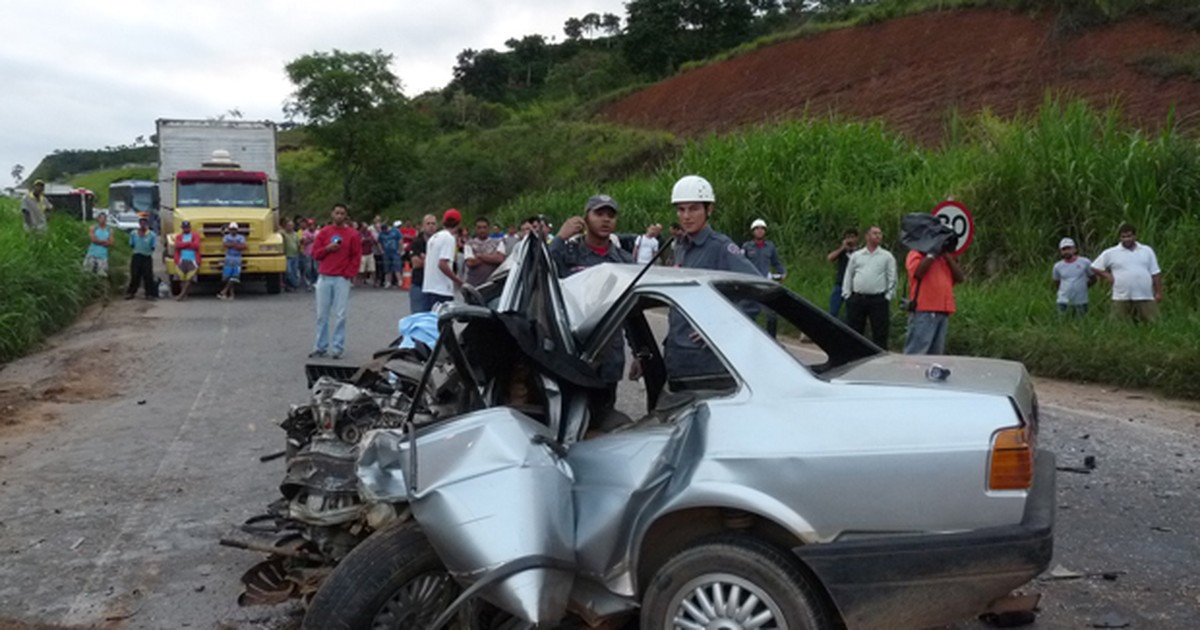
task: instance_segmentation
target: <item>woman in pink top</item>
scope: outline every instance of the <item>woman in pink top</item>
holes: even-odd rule
[[[302,280],[307,291],[311,291],[313,283],[316,281],[316,265],[312,255],[313,245],[317,232],[313,220],[309,219],[301,233],[301,253],[299,266]]]

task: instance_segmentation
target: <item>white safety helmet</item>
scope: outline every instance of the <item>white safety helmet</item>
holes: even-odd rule
[[[702,177],[694,175],[687,175],[678,180],[673,187],[671,199],[672,204],[693,202],[716,203],[715,195],[712,185]]]
[[[752,230],[760,227],[766,229],[768,224],[764,220],[760,218],[753,221],[751,225]]]

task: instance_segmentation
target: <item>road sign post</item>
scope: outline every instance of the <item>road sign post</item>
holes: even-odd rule
[[[958,248],[950,254],[958,257],[967,250],[973,240],[975,225],[973,217],[965,205],[953,200],[947,200],[937,205],[932,212],[943,224],[951,228],[958,238]]]

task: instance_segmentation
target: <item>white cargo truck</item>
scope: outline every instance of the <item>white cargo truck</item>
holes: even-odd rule
[[[280,293],[287,266],[278,224],[278,181],[275,124],[268,121],[249,121],[175,120],[159,119],[156,124],[159,150],[159,177],[162,229],[167,241],[167,271],[171,275],[173,291],[178,289],[179,272],[174,261],[174,240],[184,221],[189,221],[193,231],[202,237],[201,260],[197,281],[220,281],[224,256],[222,238],[227,225],[237,223],[239,233],[246,237],[247,248],[243,252],[241,279],[245,281],[265,281],[269,293]]]

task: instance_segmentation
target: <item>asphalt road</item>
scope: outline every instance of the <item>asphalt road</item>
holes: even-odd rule
[[[295,624],[296,607],[238,608],[239,576],[260,558],[257,554],[217,546],[218,540],[276,496],[283,463],[259,463],[258,458],[279,449],[284,435],[270,422],[306,396],[302,367],[312,342],[312,294],[245,295],[232,302],[217,301],[208,290],[186,302],[118,302],[91,314],[41,352],[0,370],[0,587],[0,627],[279,628]],[[1072,579],[1034,581],[1024,590],[1043,594],[1038,628],[1086,628],[1097,622],[1126,622],[1134,628],[1195,628],[1200,607],[1200,415],[1192,409],[1091,389],[1097,404],[1085,406],[1067,385],[1043,393],[1042,445],[1059,452],[1060,465],[1085,469],[1084,456],[1096,456],[1094,470],[1060,473],[1056,564],[1084,576]],[[352,292],[347,362],[362,360],[396,336],[396,321],[407,313],[407,293],[364,289]]]

